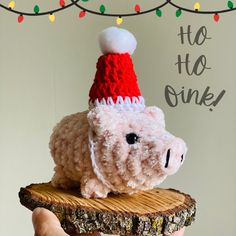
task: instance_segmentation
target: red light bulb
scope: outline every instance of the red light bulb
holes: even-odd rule
[[[23,15],[19,15],[18,18],[18,23],[22,23],[24,19],[24,16]]]
[[[217,14],[214,14],[214,19],[217,23],[218,22],[220,18],[219,14],[215,13]]]
[[[59,4],[60,4],[61,7],[64,7],[65,5],[65,1],[64,0],[60,0]]]
[[[84,11],[80,11],[79,14],[79,18],[83,18],[85,16],[86,12],[87,11],[82,10]]]
[[[137,3],[134,8],[134,9],[138,14],[140,11],[140,7]]]

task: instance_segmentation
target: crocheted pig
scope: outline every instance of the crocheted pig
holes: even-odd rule
[[[65,117],[54,129],[50,142],[51,153],[56,165],[52,182],[53,186],[65,188],[79,188],[84,198],[106,198],[109,192],[133,194],[138,191],[152,189],[163,181],[167,176],[175,173],[183,163],[187,150],[185,142],[181,139],[174,136],[165,130],[164,114],[158,107],[146,107],[138,87],[137,81],[130,56],[136,47],[136,41],[133,35],[126,30],[110,27],[102,32],[100,36],[100,46],[104,54],[98,60],[96,73],[93,85],[90,90],[90,107],[88,111],[81,112]]]

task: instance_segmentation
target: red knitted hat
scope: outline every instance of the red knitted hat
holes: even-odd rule
[[[91,87],[89,94],[90,100],[90,106],[109,105],[116,107],[120,110],[139,110],[144,108],[145,106],[143,97],[142,97],[138,86],[137,79],[130,54],[134,52],[137,43],[135,38],[128,30],[121,29],[114,27],[110,27],[101,32],[99,39],[100,43],[101,50],[104,55],[100,56],[98,60],[96,68],[97,68],[93,84]]]

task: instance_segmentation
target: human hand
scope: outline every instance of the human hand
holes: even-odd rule
[[[68,236],[70,235],[66,234],[61,226],[59,221],[55,214],[54,214],[50,211],[44,208],[36,208],[33,212],[32,216],[32,220],[35,232],[35,236]],[[95,234],[80,234],[80,236],[88,236],[86,235],[93,236],[98,236],[101,234],[97,233],[93,233]]]
[[[185,227],[181,229],[182,230],[177,231],[170,235],[171,236],[183,236],[184,235]]]
[[[35,236],[68,236],[70,235],[66,234],[62,228],[58,219],[52,212],[44,208],[36,208],[33,212],[32,216],[32,220],[35,232]],[[183,236],[184,232],[184,228],[179,231],[174,233],[169,236]],[[93,233],[95,234],[87,234],[88,235],[91,236],[98,236],[101,234],[97,233]],[[86,235],[86,234],[80,234],[80,236],[86,236]]]
[[[33,212],[32,216],[32,220],[35,232],[35,236],[54,236],[52,235],[59,236],[68,236],[64,231],[61,226],[59,221],[55,215],[51,212],[50,211],[43,208],[36,208]]]

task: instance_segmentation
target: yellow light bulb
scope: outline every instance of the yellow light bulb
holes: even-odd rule
[[[116,20],[117,25],[121,25],[123,21],[123,18],[121,17],[117,17]]]
[[[16,2],[12,1],[8,4],[8,8],[13,9],[15,7],[15,3]]]
[[[53,23],[55,20],[55,15],[53,13],[48,16],[50,21]]]
[[[198,11],[200,8],[200,4],[201,3],[197,2],[194,4],[194,10]]]

